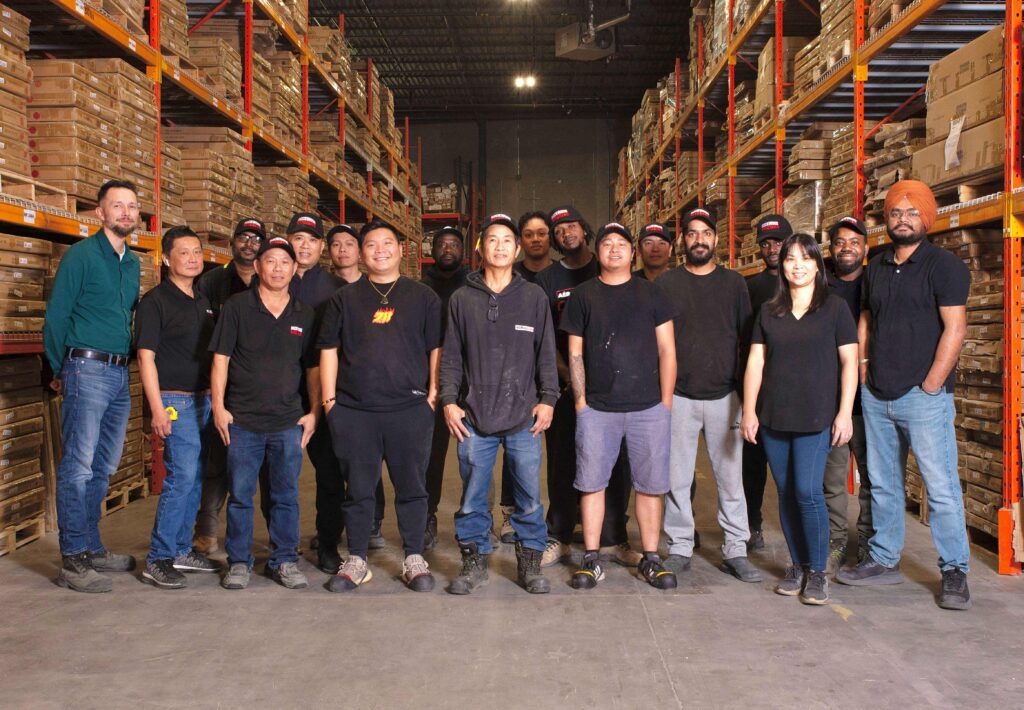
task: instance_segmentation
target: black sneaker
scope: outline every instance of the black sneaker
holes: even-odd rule
[[[603,569],[600,563],[598,553],[590,552],[584,554],[581,564],[574,573],[571,582],[571,586],[575,589],[591,589],[597,586],[597,583],[604,579],[604,574]]]
[[[744,582],[751,583],[761,582],[763,577],[759,569],[753,566],[745,556],[738,556],[736,557],[723,559],[719,567],[721,571],[725,572]]]
[[[899,568],[899,564],[889,567],[876,562],[872,557],[868,556],[866,560],[853,567],[846,567],[840,570],[835,577],[837,582],[851,586],[867,586],[900,584],[905,580]]]
[[[971,602],[966,573],[956,567],[942,571],[942,585],[938,603],[940,608],[952,610],[967,610],[971,608]]]
[[[845,565],[848,550],[846,540],[835,539],[830,541],[829,552],[829,556],[827,564],[827,571],[835,573]]]
[[[368,550],[381,549],[385,547],[386,543],[381,531],[382,525],[382,520],[375,520],[371,529],[371,533],[368,543]]]
[[[694,540],[693,549],[695,550],[701,548],[701,540],[700,533],[695,530],[694,533]]]
[[[803,590],[800,595],[800,601],[805,604],[810,605],[825,605],[829,600],[827,576],[825,570],[819,571],[811,570],[807,572],[806,579]]]
[[[639,573],[651,586],[657,589],[673,589],[677,587],[677,580],[676,575],[665,567],[660,558],[649,557],[645,556],[638,566]]]
[[[185,576],[175,568],[173,561],[168,558],[148,562],[141,576],[143,580],[150,583],[159,588],[170,589],[178,589],[185,588],[187,584]]]
[[[435,514],[429,516],[424,534],[424,543],[423,547],[424,551],[432,550],[436,547],[438,534],[437,529],[437,516]]]
[[[55,582],[60,586],[79,592],[90,593],[103,593],[112,591],[112,580],[96,571],[92,565],[88,553],[83,553],[62,557],[62,567]]]
[[[806,569],[803,565],[793,564],[787,568],[784,578],[774,588],[775,593],[786,596],[798,596],[803,590],[806,579]]]
[[[460,550],[462,558],[462,568],[459,575],[452,581],[448,589],[449,593],[457,595],[467,595],[486,585],[489,581],[488,568],[488,555],[479,554],[477,543],[460,544]]]
[[[750,537],[747,544],[747,548],[748,552],[753,551],[760,551],[765,549],[766,545],[762,529],[756,529],[751,531]]]
[[[324,544],[317,549],[318,563],[318,568],[325,573],[331,575],[336,575],[341,567],[341,558],[337,548],[337,544],[329,545]]]
[[[190,550],[187,554],[180,555],[173,560],[173,566],[176,571],[187,573],[214,573],[219,571],[219,565],[205,556]]]
[[[121,571],[126,572],[133,571],[136,567],[136,561],[133,556],[125,554],[118,554],[105,550],[100,553],[87,553],[93,569],[102,572]]]

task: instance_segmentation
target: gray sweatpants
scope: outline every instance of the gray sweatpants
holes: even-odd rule
[[[863,416],[853,415],[853,435],[848,445],[840,447],[833,447],[827,459],[824,477],[824,493],[829,516],[831,540],[847,541],[848,533],[847,511],[848,499],[847,486],[851,452],[855,460],[860,476],[860,487],[858,496],[859,510],[857,525],[859,544],[866,549],[867,540],[873,535],[871,508],[871,488],[867,465],[865,428]]]
[[[669,541],[669,553],[690,557],[693,553],[694,535],[694,521],[690,497],[700,433],[703,433],[716,481],[719,503],[717,519],[724,533],[723,555],[727,559],[746,555],[746,544],[749,538],[746,503],[742,483],[742,439],[739,427],[742,411],[741,402],[735,392],[717,400],[694,400],[674,395],[671,425],[671,489],[665,500],[664,530]]]

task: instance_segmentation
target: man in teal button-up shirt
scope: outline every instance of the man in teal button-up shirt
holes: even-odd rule
[[[63,564],[57,580],[59,585],[82,592],[110,592],[113,583],[100,571],[129,571],[136,566],[132,556],[109,553],[100,540],[98,523],[109,480],[121,458],[130,409],[128,357],[131,341],[133,312],[140,293],[140,263],[125,242],[138,226],[139,206],[134,186],[129,182],[114,180],[106,182],[99,192],[96,213],[103,226],[96,234],[72,246],[61,260],[47,307],[44,334],[46,354],[55,376],[54,389],[63,392],[62,417],[63,456],[57,472],[56,490],[59,536]]]

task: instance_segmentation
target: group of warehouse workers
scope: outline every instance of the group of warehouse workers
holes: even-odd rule
[[[928,186],[908,179],[891,187],[883,216],[891,245],[866,262],[868,232],[861,220],[846,216],[828,229],[831,263],[828,270],[814,236],[795,232],[782,215],[765,215],[755,226],[764,270],[747,279],[715,262],[719,237],[714,214],[699,207],[683,215],[679,236],[652,222],[635,237],[618,222],[594,231],[574,207],[485,219],[476,241],[480,270],[465,267],[466,235],[455,225],[433,236],[433,261],[419,283],[400,274],[404,237],[386,222],[374,218],[358,230],[342,223],[326,232],[317,213],[295,213],[284,236],[268,234],[258,217],[242,218],[232,235],[232,262],[204,273],[202,241],[188,226],[173,226],[162,237],[163,280],[139,300],[139,259],[125,244],[139,223],[138,197],[131,183],[111,179],[98,193],[99,232],[71,247],[60,262],[46,313],[44,347],[62,403],[63,454],[55,481],[62,566],[56,583],[82,593],[111,591],[109,572],[134,570],[135,558],[106,550],[97,528],[109,478],[120,461],[130,409],[128,364],[134,353],[166,470],[142,579],[162,589],[186,587],[185,573],[221,573],[224,589],[244,589],[251,579],[256,488],[271,542],[264,573],[288,589],[309,586],[300,565],[299,477],[305,449],[317,476],[315,555],[331,592],[352,592],[372,579],[368,550],[384,547],[382,462],[387,464],[404,555],[401,578],[412,591],[429,592],[436,584],[424,554],[435,547],[444,458],[454,436],[463,490],[454,525],[463,565],[447,591],[467,595],[488,582],[488,559],[498,542],[515,545],[518,583],[531,594],[551,590],[544,568],[570,562],[573,589],[594,589],[605,577],[609,561],[631,568],[656,589],[675,589],[700,544],[693,513],[698,437],[703,434],[717,489],[722,571],[750,584],[763,580],[748,554],[765,548],[761,511],[768,467],[778,489],[780,522],[792,562],[773,590],[815,606],[829,602],[828,574],[847,585],[899,584],[904,535],[904,468],[912,446],[927,489],[931,527],[941,573],[940,608],[967,610],[969,549],[958,473],[953,398],[955,367],[965,333],[969,273],[963,262],[926,239],[938,207]],[[861,478],[855,548],[848,559],[847,483],[852,454]],[[500,533],[493,533],[493,474],[501,448]],[[225,498],[227,569],[212,561]],[[642,550],[631,549],[626,529],[631,490]],[[541,433],[547,446],[547,508],[541,496]],[[334,273],[319,265],[327,248]],[[583,554],[572,552],[581,525]],[[677,248],[683,265],[668,267]],[[344,531],[348,555],[338,552]]]

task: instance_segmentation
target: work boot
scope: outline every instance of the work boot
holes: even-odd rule
[[[112,588],[112,581],[107,577],[99,574],[92,565],[88,553],[84,553],[62,557],[62,567],[56,580],[57,585],[76,591],[87,593],[97,593],[110,592]]]
[[[858,586],[893,585],[902,583],[905,579],[897,564],[891,567],[880,564],[869,555],[866,560],[853,567],[845,567],[838,572],[835,577],[836,581],[845,585]]]
[[[803,590],[807,572],[807,566],[793,563],[787,569],[785,575],[782,580],[778,583],[774,589],[775,593],[786,596],[798,596]]]
[[[502,543],[511,544],[516,541],[516,534],[511,522],[511,516],[515,511],[515,506],[501,506],[502,519],[502,523],[500,531],[500,539]]]
[[[102,572],[113,572],[117,571],[126,572],[133,571],[136,567],[136,561],[134,557],[129,555],[112,553],[106,550],[100,553],[87,553],[89,557],[93,569]]]
[[[550,592],[550,583],[541,570],[541,561],[543,552],[522,546],[521,542],[515,542],[517,561],[517,576],[519,583],[531,594],[541,594]]]
[[[829,556],[827,567],[827,571],[834,574],[845,565],[847,554],[847,542],[842,539],[834,539],[830,541]]]
[[[660,557],[653,555],[651,556],[644,556],[638,567],[640,575],[654,588],[664,590],[669,589],[673,589],[677,587],[677,579],[675,574],[664,565]]]
[[[761,572],[749,562],[746,556],[739,556],[731,558],[723,559],[720,568],[722,571],[732,575],[743,582],[754,583],[761,582],[763,578]]]
[[[297,562],[285,562],[277,567],[267,567],[266,571],[267,575],[276,582],[288,589],[300,589],[308,587],[308,581],[305,575],[298,567]]]
[[[462,595],[470,594],[481,587],[486,585],[489,579],[488,574],[488,555],[479,554],[477,543],[460,543],[459,547],[462,557],[462,568],[459,575],[451,582],[448,590],[451,594]]]
[[[251,574],[251,570],[248,564],[244,562],[237,562],[231,564],[228,571],[222,579],[221,584],[222,587],[229,590],[238,590],[245,589],[249,583]]]
[[[600,553],[603,558],[627,567],[637,567],[644,556],[640,553],[633,550],[628,542],[624,542],[617,545],[609,546],[600,548]]]
[[[429,515],[424,535],[424,539],[423,550],[426,551],[432,550],[436,547],[438,534],[437,529],[437,515]]]
[[[348,592],[354,590],[360,585],[370,581],[373,575],[364,559],[351,553],[346,559],[336,575],[328,582],[328,591],[333,592]]]
[[[761,529],[755,529],[751,531],[747,546],[748,551],[760,551],[765,549],[766,545],[763,532]]]
[[[193,543],[193,550],[200,554],[207,555],[213,554],[219,550],[218,540],[216,536],[195,536]]]
[[[800,594],[800,601],[805,604],[810,605],[824,605],[829,601],[828,584],[826,573],[824,570],[819,571],[809,570],[806,575],[806,580],[803,590]]]
[[[375,520],[372,527],[368,543],[368,549],[372,550],[385,548],[386,543],[381,531],[382,525],[382,520]]]
[[[418,554],[407,555],[403,563],[403,571],[401,576],[402,580],[410,590],[417,592],[428,592],[433,590],[435,585],[435,580],[429,569],[428,564],[422,556]]]
[[[159,588],[170,589],[178,589],[185,588],[187,584],[185,576],[174,567],[172,559],[159,559],[147,563],[142,575],[143,580],[150,583]]]
[[[176,556],[172,563],[174,569],[179,572],[190,573],[214,573],[219,571],[219,565],[205,556],[192,550],[184,554]]]
[[[940,608],[952,610],[967,610],[971,608],[971,602],[966,573],[956,567],[942,571],[942,585],[938,603]]]
[[[341,558],[337,548],[337,544],[321,544],[317,550],[318,560],[318,567],[321,571],[331,575],[337,574],[341,566]]]
[[[542,556],[541,567],[549,567],[570,557],[571,553],[571,547],[553,538],[549,538]]]

